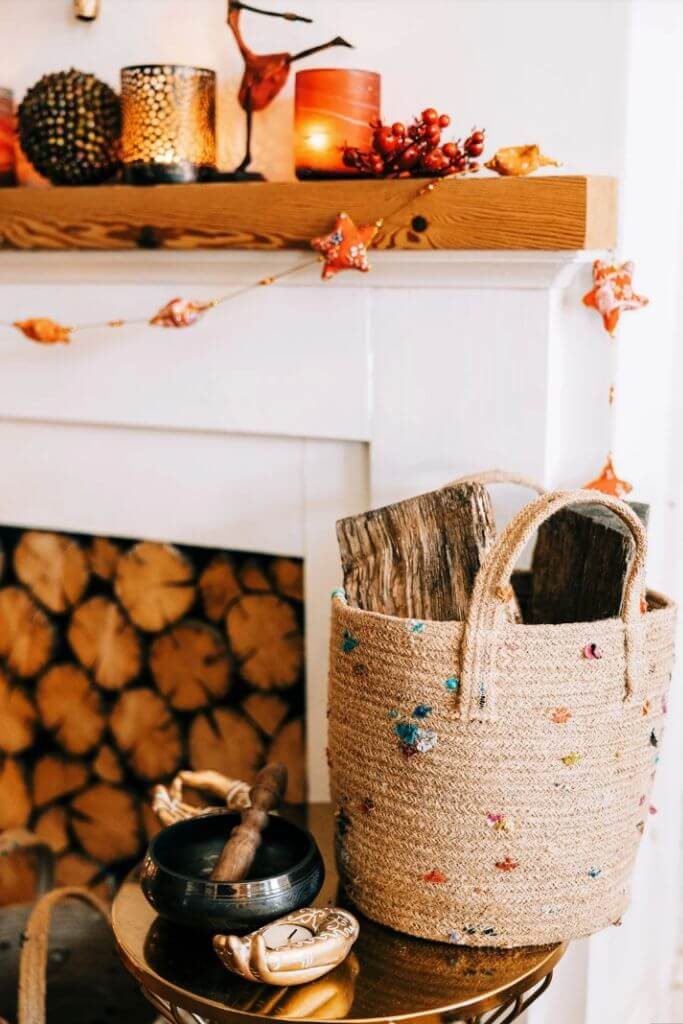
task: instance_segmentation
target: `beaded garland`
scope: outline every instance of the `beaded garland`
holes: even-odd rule
[[[232,292],[206,300],[186,300],[180,297],[173,298],[150,317],[129,319],[113,318],[101,322],[64,325],[46,317],[36,317],[13,321],[0,321],[0,327],[18,330],[29,340],[46,345],[70,342],[74,334],[90,329],[103,328],[117,329],[132,325],[149,325],[157,327],[180,329],[192,326],[211,310],[255,289],[273,285],[284,278],[309,268],[319,259],[323,261],[322,279],[327,280],[343,270],[370,271],[367,254],[383,223],[382,217],[370,225],[356,227],[348,213],[342,212],[337,215],[332,233],[311,240],[311,246],[319,255],[314,259],[307,259],[275,275],[263,277]],[[445,178],[431,180],[419,188],[415,195],[391,212],[388,216],[395,218],[416,201],[428,196]]]

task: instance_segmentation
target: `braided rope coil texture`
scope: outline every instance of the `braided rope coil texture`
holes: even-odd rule
[[[495,708],[476,715],[460,705],[476,706],[478,667],[465,694],[461,685],[468,628],[484,629],[480,613],[485,590],[467,622],[414,622],[348,607],[338,593],[333,597],[330,654],[329,754],[333,797],[337,811],[337,860],[348,895],[365,915],[383,924],[419,937],[476,946],[514,946],[552,943],[585,936],[617,922],[629,903],[629,885],[636,853],[651,812],[650,793],[660,752],[674,652],[675,605],[664,596],[649,592],[647,612],[634,622],[636,573],[630,610],[622,618],[597,622],[534,626],[495,622],[485,635],[486,675]]]

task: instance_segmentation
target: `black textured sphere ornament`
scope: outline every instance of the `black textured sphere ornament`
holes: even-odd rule
[[[65,185],[95,184],[111,178],[119,166],[120,100],[116,93],[106,84],[90,74],[72,70],[45,75],[29,89],[18,109],[19,136],[22,149],[35,168],[53,183]]]

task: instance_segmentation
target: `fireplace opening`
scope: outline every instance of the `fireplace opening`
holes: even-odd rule
[[[250,782],[266,760],[283,760],[290,773],[286,800],[296,803],[306,800],[302,560],[150,541],[0,527],[0,828],[29,828],[53,849],[57,883],[111,885],[139,859],[157,826],[149,807],[149,793],[157,782],[168,782],[180,768],[213,769]],[[0,902],[10,902],[18,877],[9,864],[0,871]]]

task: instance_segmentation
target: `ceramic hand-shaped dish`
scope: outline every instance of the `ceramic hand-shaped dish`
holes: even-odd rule
[[[336,908],[304,908],[267,924],[246,936],[216,935],[213,940],[214,949],[224,966],[230,971],[250,980],[278,986],[298,985],[311,981],[330,971],[345,959],[359,934],[359,923],[350,913]]]

